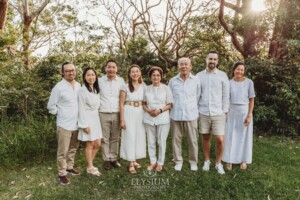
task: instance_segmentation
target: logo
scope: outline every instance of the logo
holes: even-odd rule
[[[151,171],[145,170],[141,176],[142,177],[136,178],[132,178],[131,181],[131,186],[136,190],[143,191],[147,190],[148,191],[162,191],[166,190],[169,186],[170,185],[169,180],[169,178],[165,178],[161,177],[160,176],[156,171]]]

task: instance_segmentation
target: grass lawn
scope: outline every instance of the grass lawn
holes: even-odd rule
[[[144,173],[148,162],[148,158],[141,160],[144,168],[138,170],[138,173],[134,175],[129,174],[127,167],[127,162],[121,160],[122,168],[105,171],[103,168],[103,162],[99,154],[95,163],[100,169],[103,175],[99,178],[86,174],[84,167],[85,163],[83,155],[83,149],[81,148],[76,158],[78,168],[82,171],[82,175],[70,177],[71,184],[66,186],[59,185],[56,181],[56,176],[57,172],[56,167],[55,155],[49,155],[49,159],[41,163],[37,163],[31,162],[10,168],[0,168],[0,199],[103,199],[219,199],[300,199],[300,142],[286,138],[278,137],[255,137],[254,141],[253,164],[249,165],[247,170],[241,171],[238,166],[234,166],[232,171],[228,172],[224,175],[218,175],[212,164],[209,172],[202,172],[203,157],[202,150],[199,148],[199,153],[200,161],[198,165],[199,169],[197,172],[190,171],[188,163],[184,162],[183,168],[181,172],[175,172],[173,165],[170,141],[171,137],[169,137],[166,161],[163,173],[159,174],[150,174]],[[186,141],[184,141],[184,160],[188,159]],[[212,162],[214,162],[214,153],[212,153]]]

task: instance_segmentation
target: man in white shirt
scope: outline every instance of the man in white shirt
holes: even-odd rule
[[[204,171],[209,171],[210,165],[210,131],[212,130],[215,139],[216,147],[216,163],[215,167],[219,174],[224,174],[225,172],[221,163],[222,156],[224,148],[224,139],[226,116],[229,106],[229,81],[226,73],[217,69],[218,59],[218,52],[212,51],[208,53],[206,60],[206,69],[198,73],[197,75],[201,83],[201,95],[199,103],[199,115],[200,131],[202,134],[202,139],[203,149],[205,160],[203,168]]]
[[[117,76],[117,64],[114,60],[110,60],[106,62],[105,68],[106,76],[99,78],[100,96],[100,114],[99,112],[103,136],[102,143],[101,148],[102,146],[102,155],[104,162],[104,168],[109,171],[112,167],[120,168],[121,166],[117,159],[118,159],[119,146],[119,142],[121,130],[120,128],[119,107],[119,94],[121,86],[125,84],[123,78]]]
[[[172,141],[173,153],[173,159],[176,164],[174,169],[177,171],[181,171],[183,163],[182,152],[182,138],[184,132],[187,138],[189,149],[189,158],[190,168],[193,172],[198,170],[197,164],[198,160],[198,127],[197,123],[198,117],[198,103],[201,93],[200,82],[198,78],[190,73],[190,71],[192,68],[191,60],[188,58],[180,58],[178,61],[178,68],[179,74],[170,80],[169,85],[173,94],[173,107],[171,111],[171,115],[172,123],[171,129],[173,133]]]
[[[79,145],[79,141],[77,140],[78,134],[78,128],[77,124],[78,120],[78,92],[81,86],[75,79],[76,75],[76,69],[72,63],[67,62],[62,65],[62,80],[52,89],[47,108],[51,114],[56,115],[57,119],[57,139],[58,143],[57,156],[58,178],[58,182],[63,185],[66,185],[70,183],[67,177],[67,173],[74,175],[78,175],[81,173],[74,168],[74,160],[77,149]]]

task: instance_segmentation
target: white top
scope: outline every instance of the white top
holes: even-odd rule
[[[233,79],[230,80],[230,103],[233,104],[248,104],[249,102],[249,98],[254,98],[255,96],[254,86],[253,81],[247,78],[244,79],[246,80],[239,82],[238,82]]]
[[[224,113],[227,113],[229,108],[229,81],[227,76],[225,72],[215,69],[213,73],[208,73],[206,69],[197,74],[197,76],[200,80],[201,84],[201,95],[199,105],[199,113],[208,116],[213,116],[220,115]]]
[[[141,83],[138,88],[139,89],[132,91],[134,92],[130,92],[128,84],[124,84],[122,85],[120,90],[124,91],[126,94],[126,100],[124,101],[131,101],[129,102],[136,101],[143,101],[144,92],[147,86],[143,83]]]
[[[99,77],[98,82],[100,90],[100,112],[108,113],[119,112],[119,93],[121,86],[125,84],[123,78],[117,76],[115,79],[111,80],[108,79],[107,76],[104,76],[100,78]]]
[[[74,90],[72,85],[64,79],[63,79],[59,82],[58,82],[52,90],[51,93],[47,106],[47,108],[51,114],[56,115],[57,115],[57,126],[58,126],[67,130],[73,131],[78,129],[77,123],[78,121],[78,92],[80,88],[81,87],[79,83],[75,81],[74,88]]]
[[[200,97],[201,91],[200,83],[199,78],[191,74],[189,74],[189,78],[184,81],[180,76],[180,74],[178,74],[169,81],[169,87],[170,87],[173,94],[173,107],[171,110],[171,118],[176,121],[190,121],[194,120],[198,118],[198,107],[197,105]]]
[[[78,127],[83,129],[89,127],[90,127],[89,121],[87,114],[88,114],[87,111],[96,111],[98,112],[100,105],[100,98],[99,94],[93,93],[89,91],[88,90],[86,86],[84,85],[79,91],[79,110]],[[99,119],[98,121],[97,119],[98,123],[100,123]]]
[[[173,98],[171,90],[167,85],[161,83],[160,86],[156,87],[152,85],[149,85],[146,89],[144,96],[144,101],[148,102],[147,103],[147,106],[150,110],[155,109],[160,109],[164,108],[167,104],[173,103]],[[170,117],[169,110],[168,110],[164,112],[155,117],[153,117],[148,113],[146,111],[144,118],[144,123],[150,124],[151,125],[155,125],[166,124],[170,123]]]

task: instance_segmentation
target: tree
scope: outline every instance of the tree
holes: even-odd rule
[[[0,32],[2,31],[5,25],[7,12],[8,6],[8,0],[0,0]]]

